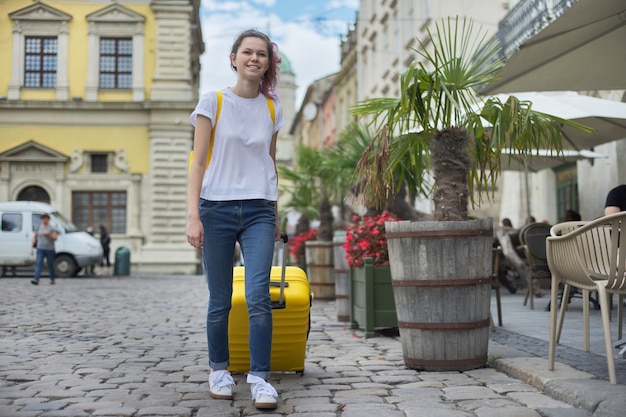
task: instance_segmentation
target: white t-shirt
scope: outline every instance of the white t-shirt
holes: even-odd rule
[[[250,99],[239,97],[227,88],[223,90],[222,104],[216,128],[212,154],[208,169],[204,174],[200,197],[205,200],[218,201],[260,199],[274,201],[278,200],[278,189],[275,165],[270,154],[271,137],[285,124],[282,108],[279,102],[274,101],[275,113],[275,121],[273,125],[266,97],[260,93],[256,98]],[[196,117],[200,115],[208,117],[214,125],[217,106],[217,99],[215,90],[202,95],[190,118],[191,124],[196,126]]]

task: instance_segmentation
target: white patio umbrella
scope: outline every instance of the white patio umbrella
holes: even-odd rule
[[[499,79],[486,86],[482,92],[488,94],[518,91],[593,90],[613,90],[626,88],[626,55],[624,48],[626,41],[626,0],[578,0],[572,7],[534,36],[527,40],[510,57],[498,75]]]
[[[510,94],[521,100],[532,102],[532,109],[541,112],[547,113],[583,124],[596,130],[592,135],[565,125],[562,129],[564,137],[563,145],[564,149],[577,150],[589,149],[604,143],[626,138],[626,103],[583,95],[569,91],[561,92],[526,92],[495,95],[502,100],[506,100]]]

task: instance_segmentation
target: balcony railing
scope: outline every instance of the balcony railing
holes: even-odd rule
[[[518,49],[520,45],[538,33],[577,2],[579,0],[522,0],[499,22],[499,29],[495,36],[502,49],[504,54],[507,59]]]

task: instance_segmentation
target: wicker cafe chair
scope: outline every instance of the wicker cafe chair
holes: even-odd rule
[[[550,226],[543,223],[532,223],[523,227],[520,231],[519,237],[525,252],[528,265],[531,270],[527,280],[527,289],[523,305],[526,305],[528,300],[530,300],[530,308],[534,310],[534,283],[536,279],[538,283],[542,281],[550,282],[550,270],[547,262],[546,251],[546,239],[550,234]]]
[[[622,338],[623,312],[623,304],[626,293],[626,212],[621,212],[591,221],[561,236],[551,236],[547,238],[546,246],[548,262],[552,276],[551,304],[556,306],[559,284],[564,283],[566,291],[571,286],[584,290],[587,298],[583,304],[585,325],[585,339],[588,344],[589,314],[588,293],[597,289],[601,311],[610,384],[616,384],[614,355],[610,329],[610,309],[609,294],[619,294],[617,314],[618,328],[618,339]],[[555,350],[557,339],[557,308],[552,308],[550,312],[550,329],[548,370],[554,370]],[[562,303],[560,311],[560,321],[564,316],[567,303]]]
[[[563,284],[559,290],[558,300],[561,304],[564,298],[568,303],[573,297],[580,298],[586,303],[590,302],[594,305],[594,309],[599,310],[600,308],[597,298],[593,299],[590,295],[589,291],[584,290],[580,290],[575,287],[573,292],[568,284]],[[590,221],[572,221],[562,222],[555,225],[550,229],[551,236],[560,236],[566,234],[583,226]],[[559,343],[562,326],[563,316],[559,316],[559,321],[556,341]],[[585,339],[584,350],[589,352],[589,340],[587,336]],[[546,307],[546,311],[549,311],[551,307],[551,303],[550,301]]]

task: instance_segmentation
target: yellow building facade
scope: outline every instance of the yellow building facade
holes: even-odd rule
[[[199,59],[204,49],[199,18],[200,0],[121,0],[117,1],[69,0],[50,1],[9,0],[0,2],[0,201],[36,200],[50,203],[74,222],[79,229],[104,225],[112,235],[112,255],[120,245],[130,248],[133,272],[164,273],[195,273],[198,269],[198,253],[187,244],[185,233],[186,220],[187,160],[193,141],[193,130],[187,119],[198,99]]]

